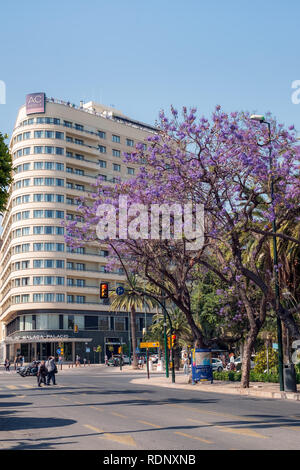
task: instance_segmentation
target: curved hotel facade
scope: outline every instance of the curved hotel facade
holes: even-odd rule
[[[42,93],[27,95],[26,105],[20,107],[10,142],[10,150],[13,158],[14,176],[7,208],[2,221],[1,272],[1,312],[0,323],[1,333],[0,362],[7,357],[13,360],[16,355],[22,354],[27,362],[35,358],[43,359],[50,355],[55,355],[58,348],[62,348],[64,361],[74,361],[76,354],[91,361],[100,359],[94,348],[102,347],[101,359],[129,340],[129,321],[127,312],[111,312],[107,299],[99,299],[99,282],[108,282],[111,290],[123,284],[125,280],[121,270],[108,273],[105,268],[108,253],[105,246],[91,246],[72,250],[65,244],[62,220],[74,220],[79,198],[90,193],[98,175],[103,175],[103,179],[113,183],[116,176],[124,179],[133,175],[136,169],[123,163],[122,155],[155,131],[153,127],[130,119],[114,109],[91,102],[77,106],[68,103],[46,98]],[[140,338],[145,325],[151,323],[151,313],[139,312],[137,316],[137,331]]]

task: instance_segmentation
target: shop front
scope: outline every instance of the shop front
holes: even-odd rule
[[[80,338],[68,337],[68,335],[48,335],[44,336],[40,335],[29,335],[25,336],[20,336],[8,337],[5,339],[6,357],[12,361],[20,355],[24,356],[25,363],[31,362],[34,360],[47,360],[49,356],[54,356],[57,360],[60,355],[64,362],[75,362],[76,354],[80,351],[86,349],[88,344],[92,341],[92,338]]]

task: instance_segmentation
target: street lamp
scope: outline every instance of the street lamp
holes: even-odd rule
[[[280,296],[278,274],[278,266],[277,243],[277,239],[275,234],[277,229],[276,226],[276,220],[275,216],[272,223],[273,233],[273,259],[275,282],[275,289],[276,309],[277,327],[278,349],[279,373],[280,391],[284,391],[283,365],[283,358],[282,335],[282,328],[281,321],[278,315],[279,307]],[[262,124],[268,124],[269,144],[269,159],[270,169],[272,172],[272,159],[271,136],[271,126],[269,122],[265,121],[265,117],[262,115],[253,115],[249,118],[259,122]],[[271,173],[271,197],[272,203],[274,200],[274,179]]]

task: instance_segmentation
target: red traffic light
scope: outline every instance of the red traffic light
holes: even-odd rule
[[[107,299],[108,297],[108,283],[101,283],[100,286],[100,298],[103,299]]]

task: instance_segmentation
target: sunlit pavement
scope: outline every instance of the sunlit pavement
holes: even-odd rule
[[[155,387],[149,383],[137,384],[132,382],[138,374],[128,371],[104,367],[84,367],[73,369],[73,373],[67,370],[59,371],[57,378],[58,385],[38,388],[36,377],[21,377],[14,372],[1,374],[0,381],[0,449],[110,449],[145,449],[178,450],[211,449],[300,449],[300,412],[299,403],[280,400],[271,400],[204,392],[199,389],[189,390]],[[139,377],[146,379],[146,371],[139,371]]]

